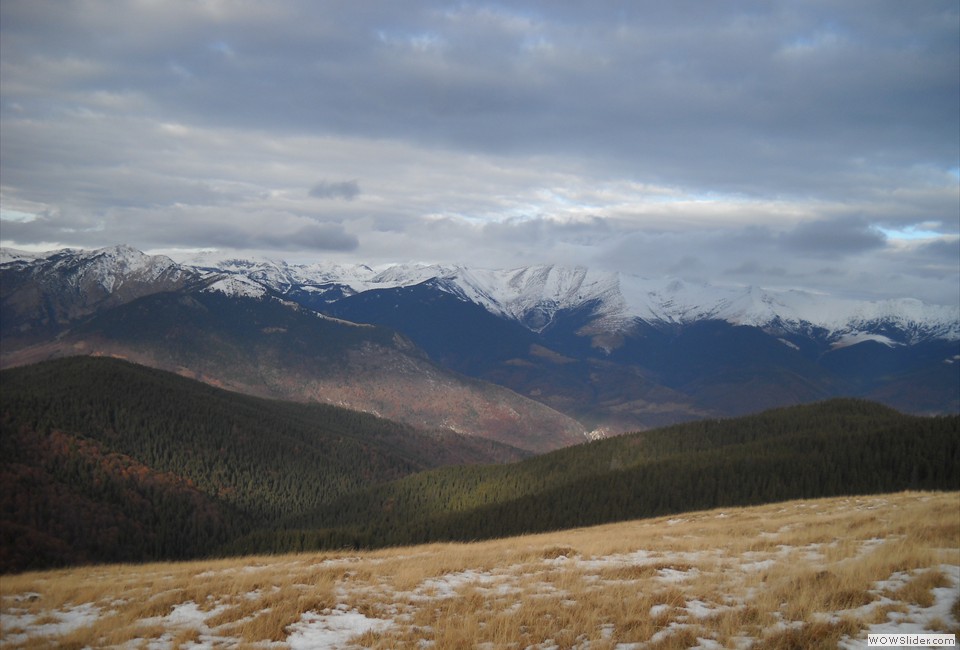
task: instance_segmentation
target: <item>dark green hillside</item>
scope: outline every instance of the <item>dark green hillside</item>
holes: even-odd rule
[[[401,424],[330,406],[273,401],[232,393],[173,374],[107,358],[76,357],[2,371],[0,381],[0,572],[81,562],[183,558],[209,554],[391,545],[447,539],[473,539],[570,527],[716,506],[753,504],[785,499],[915,489],[960,489],[960,417],[912,417],[867,401],[843,400],[779,409],[737,419],[701,421],[581,445],[507,465],[476,465],[520,457],[518,452],[485,440],[446,434],[427,434]]]
[[[33,565],[79,560],[137,559],[191,556],[227,541],[240,531],[303,513],[350,492],[432,467],[523,456],[496,443],[444,433],[426,434],[394,422],[331,406],[273,401],[236,394],[172,374],[113,359],[76,357],[0,372],[0,439],[3,453],[0,462],[0,521],[3,531],[0,570],[23,568],[24,548],[48,549],[33,558]],[[174,532],[151,541],[159,525]],[[100,530],[111,539],[88,542]]]
[[[100,561],[133,561],[151,558],[182,558],[200,555],[242,533],[245,527],[243,515],[219,499],[206,495],[189,481],[174,474],[156,471],[125,455],[108,451],[99,442],[55,430],[41,436],[25,427],[14,429],[3,425],[0,446],[4,459],[0,464],[0,572]]]
[[[280,550],[286,544],[303,545],[351,542],[371,546],[419,542],[437,539],[473,539],[571,527],[717,506],[751,504],[794,498],[893,491],[905,489],[960,489],[960,418],[922,418],[904,415],[873,403],[854,400],[835,400],[817,404],[780,409],[738,419],[698,422],[645,432],[561,450],[510,466],[475,467],[425,472],[352,495],[288,523],[303,534],[260,532],[244,540],[247,550]]]

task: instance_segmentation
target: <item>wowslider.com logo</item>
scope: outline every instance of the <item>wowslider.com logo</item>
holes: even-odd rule
[[[925,633],[915,634],[905,634],[888,633],[884,634],[867,634],[867,647],[885,647],[889,648],[908,647],[951,647],[956,645],[955,634],[929,634]]]

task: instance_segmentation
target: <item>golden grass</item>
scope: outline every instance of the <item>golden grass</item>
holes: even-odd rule
[[[777,631],[773,633],[762,637],[758,643],[753,646],[754,650],[834,650],[842,637],[847,636],[854,636],[860,631],[860,624],[850,620],[845,620],[838,623],[826,623],[820,622],[806,623],[801,626]]]
[[[306,612],[332,615],[332,609],[390,622],[385,628],[357,632],[351,643],[368,648],[414,648],[429,640],[435,648],[559,646],[608,650],[620,643],[641,643],[646,648],[690,648],[706,638],[729,648],[753,639],[757,648],[833,648],[841,638],[863,636],[868,627],[929,608],[944,587],[960,588],[956,578],[960,564],[960,493],[915,493],[799,501],[748,508],[731,508],[470,544],[439,544],[357,553],[333,553],[235,558],[201,562],[103,566],[5,576],[0,581],[1,645],[6,648],[137,646],[151,640],[171,648],[194,645],[250,648],[273,641],[281,648]],[[947,613],[926,620],[931,632],[960,630],[960,598]],[[55,627],[80,605],[93,606],[98,614],[66,630]]]

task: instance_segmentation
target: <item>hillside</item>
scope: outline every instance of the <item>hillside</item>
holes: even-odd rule
[[[197,556],[208,552],[247,529],[315,508],[320,504],[369,485],[440,465],[516,460],[526,453],[484,439],[464,437],[447,431],[423,432],[402,424],[332,406],[274,401],[241,395],[178,376],[115,359],[76,357],[2,371],[0,398],[0,508],[2,539],[0,571],[86,561],[134,560]]]
[[[960,633],[960,493],[907,493],[797,501],[745,508],[729,508],[469,544],[434,544],[370,552],[352,551],[155,564],[89,567],[7,576],[0,583],[0,644],[5,648],[55,647],[362,648],[573,648],[584,650],[752,648],[756,650],[865,648],[868,634]]]
[[[903,489],[960,490],[960,417],[911,417],[869,402],[844,399],[776,410],[737,419],[702,421],[593,442],[522,460],[527,453],[483,439],[439,431],[427,432],[373,416],[326,405],[273,401],[241,395],[168,373],[114,359],[77,357],[2,371],[0,399],[0,525],[0,569],[6,571],[83,562],[194,557],[211,553],[240,554],[324,548],[371,547],[441,540],[467,540],[565,528],[721,506],[754,504],[803,497],[872,493]]]
[[[290,519],[287,531],[259,531],[228,547],[241,552],[294,550],[331,547],[348,543],[366,546],[418,543],[440,539],[467,540],[558,529],[714,507],[753,504],[796,498],[873,493],[904,489],[960,490],[960,417],[924,418],[904,415],[875,403],[853,400],[837,400],[781,409],[734,419],[696,422],[599,441],[542,455],[513,465],[442,469],[419,473],[354,494],[324,506],[308,516]]]

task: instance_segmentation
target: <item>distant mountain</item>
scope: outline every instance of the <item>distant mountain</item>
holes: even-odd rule
[[[603,334],[632,328],[638,320],[653,326],[680,325],[707,320],[720,320],[735,325],[759,327],[774,331],[807,335],[814,332],[837,347],[872,339],[892,345],[914,343],[931,339],[960,340],[960,306],[927,305],[913,298],[872,302],[840,299],[799,290],[773,291],[755,287],[728,287],[690,284],[670,277],[656,280],[626,274],[594,271],[586,268],[543,265],[507,270],[486,270],[444,265],[393,265],[376,269],[365,265],[318,264],[293,266],[281,261],[222,259],[208,254],[191,258],[186,265],[207,272],[224,272],[248,278],[279,294],[295,293],[305,303],[307,293],[324,303],[373,290],[415,286],[429,281],[433,287],[480,306],[492,314],[518,322],[534,332],[546,331],[564,313],[589,311],[594,328]]]
[[[480,438],[440,431],[424,432],[399,423],[331,406],[264,400],[218,389],[176,375],[114,359],[76,357],[0,371],[0,572],[81,562],[157,559],[203,555],[254,526],[270,525],[283,517],[300,515],[352,491],[437,466],[514,461],[530,454]]]
[[[599,436],[702,418],[728,416],[842,396],[873,399],[910,413],[960,413],[960,308],[925,304],[910,298],[877,302],[845,300],[806,292],[720,287],[558,266],[495,270],[429,265],[362,266],[318,263],[307,265],[205,254],[178,264],[121,247],[90,252],[62,251],[35,257],[5,250],[0,267],[2,285],[4,364],[20,363],[53,354],[101,350],[188,372],[250,392],[331,401],[409,421],[435,407],[435,414],[415,424],[443,424],[442,409],[481,413],[483,422],[465,425],[462,416],[450,426],[475,433],[511,418],[519,395],[545,406],[544,437],[531,443],[532,429],[518,435],[505,429],[491,437],[539,451],[581,440],[587,431]],[[381,339],[373,346],[356,343],[351,354],[311,366],[328,379],[316,385],[297,370],[310,335],[297,342],[277,307],[308,315],[328,328],[369,324]],[[238,317],[226,304],[272,305],[269,316],[228,354],[219,338],[232,328],[184,308],[183,296]],[[146,319],[155,320],[149,300],[161,297],[178,313],[176,325],[197,341],[197,354],[144,353],[176,338],[170,328],[150,334],[130,314],[133,299]],[[449,371],[484,382],[470,385],[504,408],[470,406],[449,392],[433,393],[428,389]],[[247,378],[208,369],[246,355]],[[268,338],[276,339],[274,361],[251,353]],[[401,378],[409,386],[400,399],[391,388]],[[154,294],[136,278],[158,278]],[[125,341],[123,350],[104,345],[104,339]],[[491,383],[511,391],[495,395]]]
[[[166,291],[174,291],[188,286],[200,278],[197,273],[162,256],[149,256],[127,246],[88,251],[67,249],[40,256],[5,250],[0,255],[0,281],[3,319],[0,323],[0,335],[10,344],[43,340],[59,333],[72,322],[106,308],[121,305],[140,297]]]
[[[960,411],[960,307],[924,304],[912,298],[874,302],[847,300],[805,292],[693,285],[676,279],[655,280],[576,267],[538,266],[509,270],[479,270],[455,266],[397,265],[379,268],[326,264],[296,265],[264,260],[235,260],[207,255],[189,261],[198,272],[222,272],[256,282],[261,287],[311,308],[347,320],[383,325],[404,333],[441,365],[509,388],[568,414],[596,431],[619,432],[705,417],[743,414],[767,408],[842,396],[867,397],[913,413],[955,413]]]

